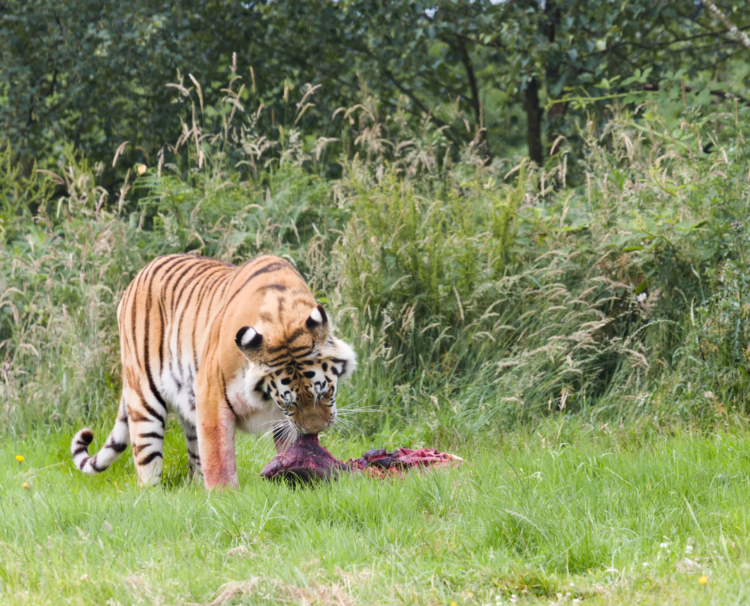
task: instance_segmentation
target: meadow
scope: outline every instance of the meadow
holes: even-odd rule
[[[473,143],[457,150],[429,120],[415,128],[396,114],[385,114],[371,96],[346,111],[348,127],[338,135],[341,175],[332,179],[322,167],[330,137],[306,140],[292,125],[273,142],[253,129],[261,108],[244,108],[231,84],[215,121],[201,118],[200,89],[181,83],[185,127],[165,152],[151,162],[126,167],[117,192],[100,185],[103,167],[68,148],[61,151],[57,170],[27,173],[16,168],[10,146],[2,153],[0,272],[0,590],[3,604],[386,604],[747,603],[750,599],[747,511],[750,441],[748,379],[750,290],[747,276],[749,171],[747,133],[750,109],[730,100],[717,106],[676,86],[635,106],[613,103],[606,123],[580,122],[575,146],[563,142],[542,169],[520,157],[484,162]],[[257,473],[274,453],[270,440],[247,437],[239,442],[240,490],[211,493],[187,480],[187,459],[179,431],[167,432],[164,484],[145,491],[136,486],[129,451],[106,473],[92,479],[74,470],[69,455],[70,438],[83,425],[93,425],[100,444],[115,417],[120,377],[115,311],[121,293],[138,270],[156,255],[188,251],[239,263],[262,252],[281,255],[294,263],[359,355],[360,368],[341,393],[342,422],[322,440],[339,459],[358,456],[371,447],[432,446],[463,456],[463,466],[381,482],[354,476],[308,491],[261,481]],[[303,112],[309,89],[290,114]]]
[[[80,474],[67,462],[67,436],[30,436],[2,448],[0,535],[3,603],[12,604],[402,604],[744,604],[750,599],[748,525],[750,431],[733,426],[708,434],[680,431],[670,435],[650,429],[592,429],[572,420],[546,423],[533,432],[520,430],[492,439],[485,435],[466,445],[440,444],[467,458],[464,466],[382,482],[355,476],[312,490],[298,490],[259,479],[258,470],[272,455],[272,443],[251,438],[240,440],[240,491],[208,494],[201,485],[187,484],[187,461],[178,426],[168,433],[164,486],[145,491],[134,485],[132,462],[125,456],[106,474],[91,479]],[[412,444],[408,431],[368,437],[331,438],[324,440],[337,456],[358,456],[367,446]]]

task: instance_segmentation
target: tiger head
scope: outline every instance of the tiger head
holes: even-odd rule
[[[350,376],[356,367],[356,355],[349,345],[333,336],[326,312],[319,304],[295,324],[288,324],[282,328],[271,324],[243,327],[237,332],[235,341],[239,349],[255,369],[253,374],[254,390],[263,400],[273,401],[298,433],[316,434],[332,426],[337,419],[336,400],[338,382]]]

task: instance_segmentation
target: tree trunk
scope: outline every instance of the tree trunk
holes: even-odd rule
[[[472,62],[465,43],[462,39],[457,39],[458,48],[467,74],[468,81],[472,96],[469,100],[474,113],[479,135],[479,146],[486,160],[492,161],[486,130],[484,128],[482,111],[479,88]]]
[[[562,120],[566,107],[566,103],[555,103],[548,108],[547,115],[547,140],[554,147],[561,133]],[[556,30],[560,20],[561,11],[555,0],[546,0],[542,30],[551,46],[556,40]],[[545,78],[548,101],[554,100],[554,96],[551,91],[560,78],[560,66],[551,54],[547,55],[545,70]]]
[[[542,123],[544,111],[540,104],[538,82],[535,78],[531,78],[527,84],[525,92],[525,106],[527,118],[527,141],[529,158],[541,167],[544,163],[544,152],[542,140]]]

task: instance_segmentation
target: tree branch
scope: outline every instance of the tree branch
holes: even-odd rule
[[[708,92],[714,96],[724,99],[728,99],[732,100],[735,99],[744,104],[750,106],[750,99],[736,93],[714,89],[713,89]],[[658,85],[654,84],[644,84],[641,90],[656,91],[660,90]],[[699,89],[699,87],[689,86],[684,86],[685,92],[691,92]]]
[[[491,156],[486,131],[483,127],[482,120],[482,109],[476,77],[470,57],[464,41],[457,39],[459,47],[459,53],[463,64],[466,71],[472,96],[470,102],[474,112],[480,139],[485,157],[491,161]]]
[[[739,40],[746,48],[750,50],[750,37],[734,25],[722,11],[714,4],[712,0],[702,0],[702,2],[715,16],[719,20],[727,27],[729,32]]]

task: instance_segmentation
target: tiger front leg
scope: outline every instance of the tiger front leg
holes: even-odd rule
[[[208,388],[203,389],[199,387],[197,395],[197,420],[198,442],[200,454],[200,466],[203,472],[205,484],[208,489],[227,487],[238,488],[238,477],[235,456],[235,440],[236,418],[224,399],[222,394],[217,396]]]
[[[186,442],[189,467],[189,481],[198,481],[202,479],[202,472],[200,460],[200,455],[197,429],[195,423],[195,414],[191,420],[180,416],[180,420],[183,430]]]

